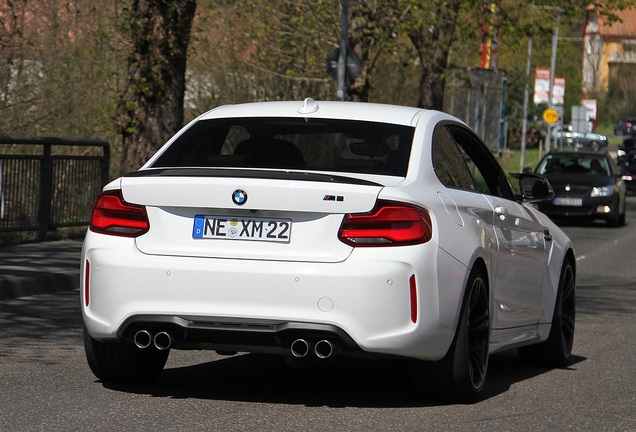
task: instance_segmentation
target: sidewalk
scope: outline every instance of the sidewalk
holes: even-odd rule
[[[64,240],[52,242],[36,243],[4,247],[0,247],[0,300],[54,292],[58,291],[78,289],[80,280],[79,270],[82,240]]]

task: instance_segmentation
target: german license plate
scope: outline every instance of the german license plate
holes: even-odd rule
[[[582,206],[582,198],[569,198],[558,197],[554,198],[553,203],[556,206]]]
[[[255,218],[234,217],[202,215],[196,215],[194,219],[193,228],[193,238],[221,239],[232,240],[265,241],[271,242],[290,243],[292,221],[287,219]]]

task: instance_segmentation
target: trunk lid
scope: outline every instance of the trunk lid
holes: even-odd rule
[[[121,179],[121,188],[124,199],[129,203],[145,205],[150,223],[150,231],[135,240],[138,247],[144,254],[213,258],[249,259],[315,262],[340,262],[348,257],[352,248],[338,240],[338,232],[344,214],[366,212],[374,207],[382,185],[361,179],[315,174],[263,171],[233,170],[149,170],[136,172]]]

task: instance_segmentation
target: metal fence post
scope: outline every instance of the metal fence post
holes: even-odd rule
[[[51,144],[43,144],[43,155],[40,168],[40,199],[38,216],[39,234],[40,239],[46,238],[49,227],[51,212],[51,206],[53,185],[52,184],[53,163],[51,153]]]

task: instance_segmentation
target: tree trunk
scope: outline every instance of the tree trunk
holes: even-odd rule
[[[116,125],[123,138],[122,149],[121,174],[137,170],[173,135],[183,126],[184,112],[185,76],[187,53],[192,23],[196,8],[196,0],[133,0],[130,9],[130,26],[132,42],[132,49],[128,61],[128,77],[127,89],[119,101],[116,113]]]
[[[421,71],[417,107],[431,109],[442,110],[443,104],[445,83],[444,76],[448,66],[448,59],[450,46],[455,33],[457,14],[463,0],[452,0],[439,6],[435,15],[438,19],[435,26],[420,26],[418,31],[411,32],[409,36],[417,51],[420,63]]]

